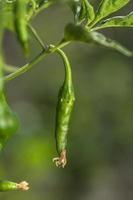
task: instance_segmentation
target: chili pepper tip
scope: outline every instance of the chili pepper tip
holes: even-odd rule
[[[60,157],[57,157],[53,158],[53,162],[55,162],[55,164],[57,167],[61,167],[64,168],[67,163],[66,154],[66,150],[62,150],[61,154],[60,152]]]
[[[27,181],[23,181],[19,183],[17,183],[17,189],[25,191],[29,190],[29,183],[25,182]]]

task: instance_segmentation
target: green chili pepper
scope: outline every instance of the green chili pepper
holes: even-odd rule
[[[20,42],[23,48],[25,53],[27,54],[28,52],[28,38],[27,23],[26,17],[27,11],[27,0],[17,0],[15,3],[15,26],[18,39]]]
[[[11,136],[16,130],[18,126],[18,121],[15,113],[13,112],[12,112],[7,103],[4,94],[4,88],[3,71],[4,64],[3,59],[2,52],[0,51],[0,151],[9,137],[10,138]],[[1,49],[2,42],[2,38],[0,38],[0,49]],[[1,28],[0,33],[2,33],[2,29]]]
[[[2,53],[0,52],[1,53],[0,56],[0,150],[2,149],[5,144],[5,143],[12,135],[16,130],[18,126],[18,121],[15,113],[12,112],[7,103],[3,92],[4,88],[4,82],[2,76],[3,78],[3,69],[4,61],[3,63]],[[24,181],[19,183],[16,183],[8,181],[2,181],[1,179],[0,184],[0,192],[8,191],[19,190],[29,190],[28,183]],[[1,37],[0,45],[0,49],[1,49],[2,39]],[[1,34],[1,29],[0,32]]]
[[[69,123],[74,103],[75,98],[74,96],[74,92],[72,80],[71,69],[70,64],[66,56],[62,50],[58,49],[57,48],[57,52],[62,56],[65,68],[65,79],[63,84],[59,92],[58,99],[57,107],[56,112],[56,128],[55,132],[56,144],[57,150],[59,157],[53,159],[54,163],[55,161],[56,166],[59,166],[64,167],[66,164],[67,163],[66,154],[67,136]]]
[[[8,181],[2,181],[1,179],[0,184],[0,192],[10,191],[21,190],[25,191],[29,189],[29,184],[25,181],[19,182],[21,183],[16,183]]]
[[[12,112],[7,103],[5,99],[4,94],[0,94],[0,149],[2,149],[2,148],[5,144],[8,139],[15,133],[18,127],[18,120],[16,114],[13,112]]]
[[[5,27],[4,26],[5,15],[4,8],[6,2],[7,1],[3,0],[1,1],[0,2],[1,11],[0,14],[0,53],[0,150],[1,150],[7,140],[8,139],[9,139],[16,130],[18,126],[18,121],[16,117],[16,114],[12,112],[7,103],[4,94],[4,88],[3,69],[4,65],[2,51],[2,46],[4,30]],[[19,183],[9,182],[11,181],[5,181],[1,180],[0,183],[0,192],[8,191],[21,190],[28,190],[29,188],[28,183],[24,181]]]

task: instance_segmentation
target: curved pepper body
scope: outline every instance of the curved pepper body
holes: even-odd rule
[[[56,143],[58,154],[60,155],[62,151],[66,149],[67,141],[67,136],[71,114],[73,107],[75,98],[74,97],[74,92],[72,86],[70,88],[65,82],[64,84],[60,90],[59,92],[57,108],[56,115],[56,129],[55,133],[56,139]]]
[[[56,121],[55,132],[56,144],[57,150],[59,157],[54,158],[53,161],[55,162],[56,166],[60,166],[63,167],[65,166],[67,162],[66,155],[67,137],[69,125],[70,120],[73,107],[75,98],[74,95],[73,83],[72,80],[71,67],[67,57],[64,52],[60,49],[55,50],[60,54],[63,60],[64,65],[65,69],[65,79],[63,84],[60,90],[59,90],[57,107],[56,110]]]

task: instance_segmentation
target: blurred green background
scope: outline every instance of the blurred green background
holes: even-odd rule
[[[76,99],[75,106],[69,131],[68,146],[68,164],[65,169],[56,168],[51,159],[57,155],[55,147],[54,133],[55,113],[58,91],[62,83],[64,76],[64,70],[62,61],[58,55],[54,54],[47,57],[39,64],[23,75],[7,83],[6,88],[8,100],[13,109],[17,112],[20,119],[20,127],[17,133],[8,143],[1,155],[0,164],[0,178],[15,181],[28,180],[32,188],[27,192],[0,193],[0,199],[5,200],[44,200],[125,200],[129,200],[133,199],[133,65],[133,59],[125,57],[111,50],[92,45],[89,46],[82,43],[73,43],[64,49],[72,65]],[[73,20],[72,14],[68,7],[63,5],[54,5],[41,13],[31,22],[46,44],[55,44],[62,38],[65,25]],[[40,52],[40,47],[31,36],[30,40],[31,56],[26,60],[23,56],[21,49],[13,34],[7,32],[4,41],[5,51],[5,55],[7,63],[12,65],[21,66]],[[133,29],[107,29],[104,33],[112,38],[117,40],[129,48],[133,50]],[[127,7],[121,10],[118,14],[125,14],[133,10],[133,1]],[[92,1],[93,5],[97,6],[98,0]]]

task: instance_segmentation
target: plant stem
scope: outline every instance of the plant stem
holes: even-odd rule
[[[65,69],[65,83],[66,81],[68,85],[71,85],[72,83],[72,81],[71,68],[68,58],[64,52],[65,51],[63,51],[58,47],[57,49],[57,46],[55,51],[55,46],[54,45],[50,45],[51,50],[54,49],[54,51],[60,55],[63,61]]]
[[[30,62],[19,68],[19,69],[12,73],[4,77],[5,82],[6,81],[9,81],[17,77],[26,72],[36,64],[40,62],[42,60],[43,60],[44,57],[47,57],[45,56],[55,52],[58,48],[61,48],[69,44],[71,42],[65,42],[63,43],[58,44],[60,45],[53,47],[55,48],[49,49],[49,48],[46,50],[44,50],[38,55]]]
[[[6,64],[4,66],[4,70],[7,72],[11,72],[9,73],[16,71],[18,68],[17,67]]]
[[[42,40],[39,36],[36,31],[31,24],[28,24],[28,27],[31,32],[36,40],[40,45],[42,49],[42,50],[46,49],[46,44],[45,46]]]
[[[43,57],[45,57],[43,56],[47,54],[44,54],[44,51],[42,52],[37,56],[30,62],[19,68],[19,69],[12,73],[4,77],[4,80],[7,81],[11,80],[24,73],[29,70],[32,66],[38,63],[42,58]]]

